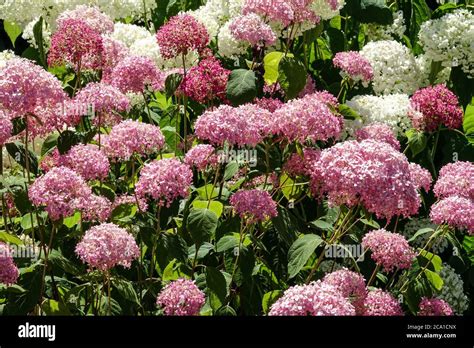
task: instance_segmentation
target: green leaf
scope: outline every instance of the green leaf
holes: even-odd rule
[[[224,205],[221,202],[212,200],[210,202],[205,200],[194,200],[192,204],[193,208],[203,209],[207,208],[214,212],[218,218],[222,215],[224,209]]]
[[[19,246],[24,244],[23,241],[16,236],[3,231],[0,231],[0,241],[10,244],[18,245]]]
[[[207,266],[206,269],[206,281],[208,293],[211,303],[211,307],[215,310],[219,309],[225,301],[227,294],[227,283],[225,278],[222,272],[213,267]]]
[[[265,82],[269,85],[275,84],[278,80],[279,72],[278,67],[279,69],[279,64],[284,55],[283,52],[274,51],[269,53],[265,56],[263,61],[265,70],[264,77]]]
[[[424,267],[428,261],[431,265],[433,270],[434,271],[438,273],[442,268],[442,260],[439,256],[427,251],[423,250],[421,250],[418,259],[419,262],[421,267]],[[420,261],[421,258],[421,263]]]
[[[232,71],[229,77],[227,88],[227,97],[235,107],[236,106],[250,102],[254,100],[257,94],[256,76],[253,70],[237,69]]]
[[[216,251],[219,252],[223,252],[228,250],[231,249],[237,248],[239,244],[240,238],[239,234],[237,233],[233,233],[224,236],[220,238],[216,245]]]
[[[18,38],[22,32],[22,30],[20,26],[15,23],[4,21],[4,29],[11,41],[13,45],[14,48],[17,37]]]
[[[114,278],[112,281],[113,286],[114,286],[123,298],[127,300],[136,304],[140,304],[138,297],[138,296],[132,282],[128,280],[120,278]]]
[[[60,136],[58,137],[57,142],[57,146],[60,153],[60,154],[64,154],[70,150],[73,146],[78,144],[81,142],[81,138],[79,134],[75,132],[70,130],[65,130],[67,131],[62,132]]]
[[[315,250],[323,241],[318,235],[312,234],[306,234],[296,240],[292,245],[289,250],[288,255],[288,268],[289,278],[294,278],[307,262],[308,260]]]
[[[214,245],[210,243],[206,242],[200,246],[198,251],[197,258],[198,260],[203,258],[207,256],[213,249],[214,251]],[[196,245],[193,245],[188,248],[188,258],[192,260],[194,260],[194,259],[196,255]]]
[[[74,275],[78,275],[82,273],[78,266],[64,256],[62,254],[60,251],[54,249],[50,251],[49,256],[49,262],[55,266],[56,267],[58,267],[66,272],[71,274]]]
[[[196,244],[200,245],[215,233],[217,227],[218,221],[218,217],[211,209],[193,208],[190,212],[187,219],[187,223],[188,229],[193,239]]]
[[[413,156],[415,156],[420,153],[426,148],[427,142],[427,138],[425,134],[414,129],[410,129],[405,132],[405,133],[408,139],[408,145],[410,148],[412,152]]]
[[[283,173],[280,177],[280,184],[281,190],[283,194],[287,200],[294,200],[298,198],[303,192],[303,187],[300,185],[296,185],[296,182],[290,177],[285,173]]]
[[[226,305],[221,307],[215,312],[216,317],[217,316],[237,316],[237,315],[234,309],[229,305]]]
[[[165,90],[166,96],[167,98],[171,98],[179,87],[183,79],[183,75],[178,73],[173,73],[175,74],[171,74],[166,78],[165,85]]]
[[[463,240],[462,242],[462,246],[463,248],[466,252],[471,264],[474,264],[474,236],[470,236],[466,235]]]
[[[41,305],[42,310],[44,311],[46,315],[53,316],[59,316],[70,315],[70,311],[69,310],[65,304],[52,299],[46,299]]]
[[[224,172],[224,176],[223,180],[227,181],[228,180],[232,178],[237,173],[239,169],[239,164],[235,161],[233,161],[227,164]]]
[[[41,148],[41,156],[43,156],[45,155],[52,149],[57,145],[58,137],[59,137],[59,133],[55,132],[51,134],[44,140],[44,141]]]
[[[360,221],[364,224],[368,226],[372,227],[376,229],[380,229],[380,225],[374,220],[370,219],[371,220],[365,219],[361,219]]]
[[[23,230],[27,231],[35,227],[35,226],[39,226],[36,215],[34,214],[28,213],[23,216],[22,217],[20,224]],[[33,222],[33,226],[32,224]]]
[[[306,69],[303,63],[295,58],[287,56],[282,58],[279,64],[278,69],[279,74],[278,81],[285,92],[286,97],[288,100],[297,97],[300,92],[302,91],[306,84],[307,78],[307,74]]]
[[[64,224],[67,228],[71,228],[75,226],[79,223],[81,215],[80,212],[75,212],[75,214],[69,217],[63,219],[63,226]]]
[[[22,143],[18,142],[10,143],[5,144],[6,149],[12,158],[19,164],[26,169],[25,151],[25,147]],[[33,174],[38,174],[38,160],[36,154],[30,150],[28,150],[28,156],[29,168],[30,172],[35,173]]]
[[[344,33],[340,30],[330,27],[326,30],[326,34],[328,39],[329,46],[333,54],[335,54],[339,52],[344,51],[345,42],[345,38]]]
[[[419,230],[407,241],[409,242],[413,242],[415,240],[420,236],[427,233],[434,232],[434,229],[432,228],[423,228]]]
[[[428,280],[433,286],[436,290],[440,291],[442,289],[444,281],[443,280],[440,276],[440,275],[435,272],[425,269],[424,272],[425,275]]]
[[[40,17],[40,18],[33,28],[33,32],[35,40],[36,43],[38,48],[39,54],[40,63],[45,67],[47,67],[46,56],[45,49],[44,49],[43,28],[43,17]]]
[[[328,223],[328,222],[321,219],[320,219],[313,221],[311,224],[318,228],[319,229],[326,231],[332,231],[333,229],[333,228],[332,224]]]
[[[356,111],[345,104],[340,104],[338,108],[339,113],[346,119],[354,120],[362,118],[361,117]]]
[[[470,142],[474,144],[474,97],[466,108],[464,114],[463,123],[463,127],[464,133]]]
[[[181,264],[176,260],[178,259],[173,259],[172,261],[168,263],[168,264],[163,271],[162,278],[163,282],[176,280],[184,276],[180,269]]]
[[[280,297],[283,292],[280,290],[274,290],[269,292],[265,293],[262,299],[262,308],[264,313],[267,315],[273,303]]]

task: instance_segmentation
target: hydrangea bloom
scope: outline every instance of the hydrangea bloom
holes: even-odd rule
[[[61,155],[59,151],[56,146],[56,148],[46,154],[45,155],[41,160],[40,163],[40,169],[45,172],[47,172],[53,168],[61,165],[62,156]]]
[[[107,271],[115,266],[120,265],[129,268],[133,260],[139,257],[139,249],[133,237],[124,229],[112,223],[104,223],[93,227],[87,231],[82,239],[77,245],[75,251],[82,261],[88,264],[91,269],[97,269],[103,271]]]
[[[28,195],[32,203],[37,206],[44,206],[51,219],[55,220],[72,215],[75,209],[75,201],[80,198],[89,197],[91,194],[91,190],[86,184],[83,178],[71,169],[64,167],[57,167],[52,169],[42,176],[37,179],[29,188]]]
[[[342,295],[350,301],[356,310],[356,314],[362,314],[364,307],[364,301],[367,295],[367,291],[365,285],[365,280],[363,276],[358,273],[353,272],[348,270],[344,268],[345,269],[338,270],[326,275],[323,279],[323,282],[335,286],[342,294]]]
[[[136,25],[132,24],[127,24],[119,22],[114,24],[114,28],[113,32],[110,37],[113,39],[123,43],[128,49],[136,42],[140,40],[150,38],[151,34],[147,29],[141,26]]]
[[[310,9],[317,15],[324,20],[328,20],[338,15],[340,10],[345,4],[345,0],[313,0],[310,5]]]
[[[232,34],[230,26],[233,22],[229,21],[223,25],[219,30],[217,40],[219,44],[218,49],[219,54],[224,57],[232,57],[236,59],[236,57],[246,52],[248,48],[248,44],[246,42],[237,40]]]
[[[271,27],[267,24],[256,14],[251,13],[246,15],[237,17],[233,19],[230,25],[230,29],[233,36],[238,40],[244,41],[248,42],[251,46],[264,45],[270,46],[275,43],[277,38]]]
[[[373,77],[373,70],[371,65],[369,61],[365,58],[357,51],[349,51],[347,52],[338,52],[333,59],[334,66],[342,70],[342,75],[350,77],[354,82],[362,81],[363,85],[366,87]]]
[[[274,112],[282,106],[285,104],[280,100],[275,98],[258,98],[254,100],[254,104],[261,108],[265,109],[273,113]]]
[[[464,283],[461,277],[452,267],[445,263],[443,263],[441,268],[440,275],[443,281],[443,286],[438,293],[436,297],[443,300],[449,304],[449,305],[456,314],[459,315],[463,314],[469,307],[469,300],[468,296],[464,292]]]
[[[434,231],[422,234],[418,236],[415,240],[411,242],[414,247],[419,247],[421,248],[425,246],[429,239],[438,227],[437,225],[431,222],[429,218],[413,218],[408,222],[406,223],[403,229],[403,234],[408,240],[414,236],[419,230],[425,228],[430,228]],[[447,248],[449,244],[447,238],[441,238],[438,234],[438,238],[432,240],[430,248],[437,255],[443,252]]]
[[[271,21],[278,22],[282,24],[285,27],[293,23],[311,22],[316,24],[319,22],[319,18],[309,7],[312,1],[310,0],[246,0],[245,4],[242,10],[242,14],[246,15],[250,13],[255,13]]]
[[[185,164],[174,158],[168,158],[151,162],[145,165],[141,171],[139,180],[135,188],[135,192],[139,198],[151,198],[156,201],[159,206],[165,206],[169,207],[174,200],[180,197],[187,197],[189,192],[189,188],[192,182],[193,176],[192,170]]]
[[[204,103],[213,101],[216,99],[224,100],[226,97],[226,90],[228,78],[230,74],[230,71],[222,67],[221,63],[216,58],[212,56],[204,59],[196,66],[191,68],[187,73],[180,86],[180,90],[189,97],[200,103]]]
[[[406,157],[388,144],[372,140],[364,140],[359,142],[355,141],[345,141],[321,152],[320,159],[312,166],[311,179],[311,186],[314,194],[319,195],[327,193],[330,204],[335,205],[345,204],[351,206],[362,204],[368,211],[373,212],[380,218],[390,219],[395,215],[409,216],[417,213],[421,202],[417,190],[424,181],[414,180],[410,171],[410,165]]]
[[[79,144],[74,146],[62,157],[61,162],[63,165],[73,170],[82,176],[86,180],[103,179],[107,177],[110,165],[106,155],[100,150],[98,146],[91,144]]]
[[[180,14],[173,17],[157,31],[156,36],[161,53],[164,58],[169,59],[173,58],[179,55],[185,55],[192,50],[200,51],[206,47],[209,42],[209,35],[204,25],[197,20],[192,16],[188,14]]]
[[[157,298],[157,305],[163,308],[165,315],[172,316],[193,316],[198,315],[205,302],[205,294],[197,287],[193,281],[181,278],[168,284],[160,293]]]
[[[326,93],[332,96],[330,93],[325,91],[321,92],[317,92],[316,87],[316,85],[313,79],[309,74],[307,77],[305,86],[298,95],[298,98],[302,98],[306,96],[306,95],[318,93],[320,94],[322,93]],[[337,101],[336,99],[336,103],[337,105]]]
[[[103,39],[102,65],[102,81],[109,81],[112,72],[115,67],[119,62],[127,57],[130,53],[129,49],[123,43],[108,36],[104,36]]]
[[[453,315],[453,311],[447,302],[441,299],[435,298],[429,298],[423,297],[419,305],[419,309],[418,316],[449,316]]]
[[[432,177],[429,171],[419,165],[420,164],[414,163],[410,163],[409,166],[409,170],[411,179],[415,186],[420,189],[423,188],[427,193],[430,189],[432,181]]]
[[[290,175],[294,177],[300,175],[310,175],[312,171],[312,167],[319,159],[321,152],[319,149],[307,148],[303,148],[303,157],[298,153],[291,154],[289,158],[285,163],[283,167],[283,170]]]
[[[431,206],[430,217],[433,222],[437,224],[446,224],[450,226],[458,228],[461,230],[467,230],[469,234],[474,235],[474,214],[471,213],[474,211],[474,200],[469,198],[454,195],[442,199]]]
[[[410,268],[412,262],[415,257],[415,253],[409,245],[406,239],[400,234],[388,232],[384,229],[372,231],[364,236],[362,240],[362,246],[367,249],[370,249],[371,253],[371,258],[387,272],[391,272],[395,269],[405,269]]]
[[[438,178],[433,190],[437,198],[442,198],[454,195],[463,196],[469,198],[474,199],[474,164],[470,162],[460,161],[450,163],[441,168]]]
[[[379,289],[375,289],[377,290],[370,291],[367,296],[364,303],[364,316],[403,316],[404,314],[401,307],[399,302],[389,293]]]
[[[413,114],[412,118],[413,126],[418,129],[430,131],[434,131],[442,124],[449,128],[457,128],[461,126],[463,118],[463,113],[456,95],[446,88],[445,84],[439,84],[441,85],[432,86],[421,89],[415,92],[411,99],[412,107],[420,113]],[[422,117],[419,116],[421,112]]]
[[[291,287],[284,292],[283,296],[276,301],[271,307],[269,314],[271,316],[346,316],[356,315],[354,307],[335,286],[318,281],[319,282],[313,282],[307,285],[298,285]]]
[[[6,113],[7,112],[2,112],[0,109],[0,146],[1,146],[8,141],[12,134],[13,129],[13,125]]]
[[[72,19],[64,19],[60,24],[57,31],[52,35],[50,50],[48,56],[48,64],[51,66],[60,65],[65,63],[69,65],[76,71],[87,69],[100,69],[102,66],[103,41],[101,35],[82,20],[70,18]]]
[[[134,154],[141,155],[149,155],[157,152],[163,148],[165,141],[163,136],[159,127],[153,125],[131,120],[125,120],[112,128],[109,134],[103,137],[102,145],[107,156],[114,159],[129,160]]]
[[[185,156],[185,163],[191,167],[195,166],[197,170],[202,171],[209,167],[213,167],[217,165],[219,160],[218,156],[216,154],[216,149],[211,145],[201,144],[194,147],[187,152]]]
[[[19,275],[19,271],[17,267],[14,262],[11,249],[6,243],[0,242],[0,283],[4,284],[9,285],[16,283]]]
[[[114,31],[114,24],[112,19],[107,15],[100,11],[99,7],[83,5],[78,5],[75,9],[71,10],[67,10],[61,13],[57,20],[57,24],[60,26],[63,21],[70,19],[82,20],[92,29],[101,34],[108,34]]]
[[[276,217],[278,214],[276,209],[277,205],[268,192],[258,189],[254,189],[252,190],[241,190],[232,195],[230,199],[230,203],[235,211],[242,219],[246,219],[250,223],[254,223],[258,221],[263,221],[269,218]]]
[[[384,142],[392,146],[395,150],[400,150],[400,144],[395,135],[391,127],[383,123],[372,123],[360,129],[356,130],[355,134],[356,140],[360,141],[368,139],[372,139],[377,141]]]
[[[84,221],[91,221],[104,222],[110,217],[112,210],[112,203],[108,199],[104,197],[92,194],[85,197],[81,197],[75,200],[74,206],[77,210],[81,212],[81,219]]]

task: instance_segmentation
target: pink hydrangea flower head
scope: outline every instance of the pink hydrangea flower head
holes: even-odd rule
[[[298,153],[292,153],[287,161],[283,166],[283,170],[291,176],[295,177],[299,175],[311,175],[312,169],[313,164],[319,159],[321,152],[319,149],[309,148],[303,148],[303,157]]]
[[[197,287],[193,281],[180,278],[180,279],[173,281],[166,286],[164,288],[157,297],[157,305],[163,308],[165,315],[172,316],[194,316],[198,315],[205,302],[205,294]]]
[[[11,137],[13,129],[13,125],[9,117],[8,118],[6,112],[2,112],[0,109],[0,146],[3,146],[8,140]]]
[[[258,189],[251,190],[241,190],[232,195],[230,199],[230,203],[235,211],[242,219],[246,219],[248,223],[253,223],[275,217],[278,215],[277,210],[277,205],[268,192]]]
[[[249,13],[249,14],[236,17],[233,19],[229,27],[232,35],[235,39],[248,42],[251,46],[264,45],[271,46],[276,42],[277,38],[271,27],[262,20],[260,16],[254,13]]]
[[[79,144],[74,146],[62,157],[61,164],[73,170],[87,180],[103,179],[107,177],[110,167],[107,157],[103,151],[101,151],[97,145],[89,144]]]
[[[204,144],[197,145],[189,150],[185,156],[184,162],[191,167],[195,166],[197,170],[202,171],[209,167],[214,167],[219,163],[219,159],[216,153],[216,149],[211,145]]]
[[[391,127],[385,124],[381,123],[373,123],[357,130],[356,129],[355,135],[356,139],[360,141],[367,139],[371,139],[386,143],[392,146],[395,150],[400,150],[400,144],[395,135]]]
[[[117,124],[122,118],[119,113],[128,111],[130,108],[130,102],[126,95],[121,92],[118,88],[107,84],[92,82],[79,91],[74,100],[78,105],[82,105],[84,110],[92,109],[94,113],[93,121],[94,125],[99,126],[111,126]]]
[[[342,295],[350,301],[356,310],[356,314],[362,314],[364,307],[364,301],[367,295],[367,291],[365,285],[365,280],[363,276],[358,273],[350,271],[346,269],[341,269],[326,275],[323,279],[323,282],[335,286],[342,294]]]
[[[436,130],[441,124],[449,128],[458,128],[461,126],[463,118],[463,112],[456,95],[449,90],[444,84],[439,84],[439,85],[423,88],[415,92],[411,98],[411,104],[414,109],[415,110],[421,113],[422,117],[416,117],[420,113],[413,113],[412,123],[414,127],[421,130],[425,130],[430,132]]]
[[[121,205],[137,205],[141,211],[147,211],[148,209],[148,204],[144,198],[139,198],[134,195],[123,194],[123,195],[116,196],[111,208],[112,211]]]
[[[55,220],[72,215],[74,213],[76,200],[82,198],[91,196],[91,189],[86,184],[83,178],[71,169],[64,167],[57,167],[52,169],[42,176],[36,179],[34,183],[29,188],[28,195],[31,202],[36,206],[44,206],[51,219]]]
[[[180,86],[180,91],[192,99],[200,103],[205,103],[216,100],[226,100],[226,88],[230,71],[222,67],[221,62],[212,56],[200,61],[198,65],[191,68],[187,73]]]
[[[435,223],[439,225],[444,224],[463,230],[467,230],[470,235],[474,235],[474,214],[472,213],[474,210],[474,199],[454,195],[442,199],[431,206],[430,215],[430,219]]]
[[[134,155],[149,155],[156,153],[162,149],[165,143],[164,137],[159,127],[146,123],[130,120],[125,120],[113,127],[108,135],[104,136],[102,140],[103,150],[108,157],[113,159],[128,160]]]
[[[104,197],[92,194],[85,197],[81,197],[75,200],[74,205],[77,210],[81,212],[81,220],[85,221],[104,222],[108,220],[111,214],[112,210],[112,203],[108,199]]]
[[[396,269],[407,269],[411,267],[412,262],[416,255],[412,248],[409,245],[405,237],[399,234],[389,232],[384,229],[380,229],[367,233],[362,240],[362,245],[365,249],[369,249],[371,252],[371,257],[376,263],[378,265],[382,266],[385,272],[390,272]]]
[[[345,52],[339,52],[334,56],[333,61],[334,66],[342,70],[343,75],[348,76],[355,82],[362,81],[366,86],[373,78],[373,70],[370,62],[356,51],[349,51]]]
[[[167,23],[160,27],[156,34],[157,41],[160,48],[161,55],[166,59],[174,58],[181,55],[185,55],[191,51],[202,51],[208,44],[210,39],[206,27],[192,16],[188,14],[178,14],[170,19]]]
[[[336,109],[339,107],[339,103],[337,99],[334,95],[327,91],[323,90],[324,91],[317,91],[312,94],[314,98],[316,98],[327,105],[327,106],[331,108]]]
[[[56,147],[42,158],[40,164],[40,169],[45,172],[49,171],[55,167],[61,166],[62,157],[59,151]]]
[[[415,163],[410,163],[409,168],[411,179],[415,186],[419,189],[423,188],[427,193],[430,189],[432,181],[432,177],[429,171],[423,168],[419,165]]]
[[[431,298],[423,297],[419,305],[419,309],[418,316],[450,316],[454,315],[453,311],[448,303],[441,299],[435,298]]]
[[[376,289],[368,293],[364,303],[364,316],[403,316],[404,314],[399,302],[389,293],[380,289]]]
[[[3,242],[0,242],[0,283],[4,284],[8,286],[16,283],[19,276],[19,271],[13,259],[13,254],[11,249],[8,245]]]
[[[119,62],[112,71],[110,77],[110,83],[124,93],[130,92],[139,93],[143,93],[147,87],[151,87],[154,90],[160,90],[164,88],[165,80],[166,78],[164,73],[159,70],[150,58],[138,56],[128,56]]]
[[[109,83],[111,79],[111,74],[116,65],[122,60],[129,56],[130,52],[127,46],[121,42],[112,38],[108,36],[103,36],[103,52],[102,56],[103,60],[102,69],[102,82]]]
[[[246,0],[242,12],[245,15],[251,13],[257,14],[271,21],[279,22],[285,27],[293,23],[302,23],[307,21],[315,23],[319,23],[320,18],[315,13],[308,8],[312,1],[313,0]]]
[[[135,192],[139,198],[151,198],[156,201],[159,206],[165,206],[169,207],[174,200],[180,197],[184,198],[188,196],[189,192],[189,188],[192,183],[193,175],[192,171],[187,165],[182,163],[177,158],[166,158],[168,159],[157,160],[146,164],[141,171],[139,180],[135,188]]]
[[[326,141],[332,138],[338,138],[342,130],[343,122],[341,118],[333,113],[325,103],[321,101],[318,95],[312,94],[299,99],[292,99],[273,113],[273,125],[272,127],[273,133],[283,136],[291,142],[296,141],[303,143],[309,140],[314,141]]]
[[[102,271],[106,271],[118,265],[128,268],[131,266],[131,262],[139,257],[140,253],[139,249],[133,236],[124,229],[112,223],[103,223],[93,227],[87,231],[82,239],[76,246],[76,253],[82,261],[88,264],[91,269],[97,269]]]
[[[318,281],[305,285],[298,285],[291,287],[284,292],[283,296],[276,301],[271,307],[269,314],[271,316],[351,316],[355,315],[355,310],[353,305],[346,299],[342,293],[336,286],[324,282]]]
[[[310,182],[313,194],[317,195],[327,194],[330,205],[340,205],[344,204],[350,207],[361,204],[369,211],[375,213],[377,217],[389,219],[396,215],[410,216],[416,214],[419,208],[421,201],[418,191],[420,182],[417,178],[413,178],[407,158],[388,144],[372,140],[364,140],[359,142],[350,140],[343,142],[321,152],[320,159],[313,164],[311,168]]]
[[[100,11],[100,9],[94,6],[80,5],[72,10],[66,10],[60,14],[57,20],[57,24],[61,27],[62,22],[69,19],[80,20],[84,21],[89,27],[98,33],[103,34],[109,34],[113,32],[114,28],[114,23],[112,19],[107,15]]]
[[[70,65],[76,72],[80,70],[89,69],[94,70],[101,69],[102,65],[103,41],[101,35],[93,29],[83,20],[71,18],[62,20],[59,25],[57,30],[52,36],[51,41],[51,45],[48,56],[48,65],[53,66],[65,64]]]
[[[272,113],[274,112],[282,106],[285,104],[280,100],[276,98],[267,98],[263,97],[265,98],[258,98],[254,100],[254,104],[261,108],[265,109],[271,112]]]
[[[309,74],[307,77],[305,86],[302,91],[298,94],[298,98],[302,98],[306,96],[307,95],[317,93],[316,86],[316,85],[313,79]]]
[[[474,199],[474,163],[462,161],[456,161],[458,162],[450,163],[442,167],[439,173],[439,176],[433,190],[437,198],[445,198],[453,195],[462,196],[467,198]]]

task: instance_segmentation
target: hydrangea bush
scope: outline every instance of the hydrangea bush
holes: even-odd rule
[[[464,0],[437,5],[423,1],[257,0],[193,0],[33,1],[0,1],[0,197],[0,313],[4,315],[149,315],[182,316],[219,315],[322,316],[429,316],[473,314],[474,214],[474,8]]]

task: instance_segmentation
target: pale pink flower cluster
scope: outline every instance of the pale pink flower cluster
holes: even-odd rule
[[[39,166],[42,171],[47,172],[55,167],[60,166],[61,164],[62,157],[59,151],[56,147],[42,158]]]
[[[318,281],[305,285],[298,285],[291,287],[284,292],[283,296],[276,301],[271,307],[269,314],[271,316],[351,316],[355,315],[355,311],[354,307],[346,297],[341,293],[336,286],[324,282]]]
[[[403,316],[404,314],[399,302],[388,292],[384,291],[380,289],[376,289],[369,292],[364,302],[364,316]]]
[[[92,194],[84,197],[80,197],[74,201],[74,207],[81,212],[81,218],[83,221],[87,221],[104,222],[108,220],[111,214],[112,210],[112,204],[107,198]]]
[[[354,307],[357,315],[363,314],[364,306],[364,301],[367,295],[367,291],[365,285],[365,281],[364,277],[360,274],[355,272],[350,271],[344,268],[328,274],[323,278],[323,282],[334,286],[340,291],[345,298],[349,300]]]
[[[371,252],[371,257],[379,266],[383,267],[385,272],[390,272],[396,269],[407,269],[411,267],[412,262],[416,255],[403,235],[389,232],[384,229],[380,229],[369,232],[362,238],[362,245],[365,249],[369,249]]]
[[[201,145],[197,145],[188,151],[185,156],[184,162],[191,167],[195,167],[197,170],[202,171],[206,169],[206,168],[210,168],[214,167],[218,164],[219,160],[214,147],[211,145],[203,144],[199,144]]]
[[[463,161],[458,161],[456,162],[447,164],[441,168],[437,181],[433,189],[433,191],[438,198],[443,198],[455,195],[462,196],[467,198],[474,199],[474,163]]]
[[[165,143],[165,140],[159,127],[146,123],[130,120],[125,120],[113,127],[108,135],[103,136],[102,141],[103,150],[108,157],[113,159],[128,160],[134,155],[150,155],[159,152],[163,147]]]
[[[198,315],[205,302],[205,294],[195,285],[194,281],[181,278],[180,279],[173,281],[163,288],[157,298],[157,305],[163,308],[164,314],[168,316],[194,316]]]
[[[102,64],[102,80],[105,82],[110,81],[111,77],[110,76],[113,70],[117,64],[128,56],[130,52],[127,46],[123,43],[108,36],[103,36],[103,41]]]
[[[139,249],[133,236],[124,229],[112,223],[104,223],[93,227],[87,231],[82,239],[77,245],[75,250],[80,259],[89,265],[90,269],[97,269],[102,271],[106,271],[118,265],[128,268],[131,266],[131,262],[139,257],[140,253]]]
[[[249,13],[249,14],[236,17],[231,21],[230,28],[232,34],[235,39],[248,42],[251,46],[258,46],[262,45],[271,46],[276,42],[277,38],[271,27],[262,20],[261,17],[254,13]]]
[[[61,164],[73,170],[82,176],[86,180],[103,179],[107,177],[110,167],[109,161],[103,151],[101,151],[97,145],[89,144],[79,144],[72,147],[65,155],[61,156]]]
[[[317,92],[315,82],[311,76],[312,75],[308,75],[307,77],[305,86],[298,95],[298,98],[302,98],[305,96],[311,94],[320,93],[322,92]],[[330,94],[329,92],[326,93]]]
[[[19,271],[13,259],[12,252],[9,246],[3,242],[0,242],[0,283],[4,284],[9,285],[16,283],[19,276]]]
[[[343,74],[349,76],[354,82],[362,81],[365,86],[373,79],[373,70],[370,62],[356,51],[348,51],[346,52],[339,52],[334,56],[333,61],[334,66],[342,70]]]
[[[361,141],[367,139],[371,139],[386,143],[392,146],[395,150],[400,150],[400,144],[395,135],[393,129],[389,126],[383,123],[373,123],[357,130],[356,130],[355,134],[356,140]]]
[[[467,230],[470,235],[474,235],[474,200],[469,198],[454,195],[442,199],[431,206],[430,215],[430,219],[437,224],[446,224],[450,226],[458,228],[461,230]]]
[[[321,152],[320,159],[312,166],[311,181],[311,188],[315,195],[327,194],[331,205],[345,204],[351,207],[361,203],[369,211],[374,213],[380,218],[385,218],[389,219],[396,215],[410,216],[417,213],[421,202],[418,191],[419,185],[426,183],[418,181],[418,176],[412,175],[410,164],[405,156],[386,143],[370,140],[358,141],[345,141]]]
[[[85,22],[90,28],[101,34],[108,34],[114,31],[114,23],[112,19],[107,15],[101,12],[100,9],[94,6],[80,5],[72,10],[66,10],[60,14],[57,20],[57,24],[60,26],[63,21],[69,19],[81,20]]]
[[[0,110],[0,146],[3,146],[8,140],[11,137],[13,129],[13,125],[11,121],[7,116],[6,113],[5,113]]]
[[[431,298],[423,297],[419,305],[419,309],[418,316],[450,316],[454,315],[453,311],[448,303],[441,299],[435,298]]]
[[[230,203],[234,210],[242,219],[246,219],[248,223],[253,223],[275,217],[278,215],[276,203],[268,192],[258,189],[254,189],[252,190],[241,190],[232,195],[230,199]]]
[[[430,172],[416,163],[410,163],[409,166],[409,170],[412,182],[413,182],[416,187],[420,189],[422,188],[427,192],[429,191],[433,180],[431,175]]]
[[[193,179],[193,174],[191,169],[187,165],[182,163],[176,158],[166,158],[168,159],[156,160],[145,165],[141,171],[139,180],[135,188],[135,192],[139,198],[150,198],[156,201],[159,206],[164,206],[169,207],[174,200],[180,197],[184,198],[188,196],[190,187]]]
[[[277,22],[281,23],[285,27],[293,23],[301,23],[306,22],[319,23],[320,19],[309,7],[313,0],[246,0],[242,12],[245,15],[251,13],[255,13],[271,21]]]
[[[160,50],[161,55],[166,59],[174,58],[180,55],[185,55],[192,51],[202,51],[208,44],[210,39],[206,27],[192,16],[188,14],[180,14],[173,17],[156,32],[156,37]]]

